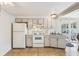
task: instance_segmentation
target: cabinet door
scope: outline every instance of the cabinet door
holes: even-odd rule
[[[22,22],[22,19],[21,18],[17,18],[16,17],[15,22]]]
[[[38,22],[39,20],[39,25],[43,25],[44,21],[44,19],[43,18],[39,18]]]
[[[37,25],[38,21],[38,19],[32,19],[33,23],[33,25]]]
[[[28,47],[32,47],[32,35],[27,35],[26,43],[27,41],[26,46]]]
[[[57,47],[57,38],[55,37],[51,37],[50,40],[50,46],[53,47]]]
[[[45,35],[44,40],[45,38],[45,46],[50,46],[49,42],[50,43],[49,41],[50,39],[49,40],[49,35]]]
[[[58,38],[58,48],[65,48],[66,44],[65,38]]]
[[[29,19],[28,22],[28,28],[31,29],[32,27],[32,20]]]
[[[13,32],[13,48],[25,48],[25,36],[24,32]]]
[[[24,18],[23,17],[22,22],[28,22],[28,18]]]
[[[44,22],[44,28],[47,28],[48,26],[48,21],[45,17]]]

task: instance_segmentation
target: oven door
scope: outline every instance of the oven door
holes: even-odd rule
[[[38,36],[39,35],[34,35],[33,38],[33,43],[44,43],[44,37],[40,35]]]

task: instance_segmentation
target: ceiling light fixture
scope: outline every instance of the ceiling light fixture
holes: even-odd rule
[[[52,19],[53,17],[53,19],[57,18],[57,13],[55,9],[53,9],[50,15]]]
[[[58,15],[54,14],[49,15],[53,18],[58,17],[56,16]]]

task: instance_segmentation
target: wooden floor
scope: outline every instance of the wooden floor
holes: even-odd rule
[[[52,48],[27,48],[23,49],[13,49],[6,54],[4,55],[7,56],[64,56],[65,54],[65,53],[64,49]]]

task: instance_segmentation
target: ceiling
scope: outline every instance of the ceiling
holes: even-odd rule
[[[3,9],[11,14],[15,16],[47,16],[53,12],[57,13],[61,13],[62,11],[66,9],[74,3],[75,2],[13,2],[14,4],[14,6],[8,5],[2,5],[2,9]]]
[[[62,17],[71,18],[79,18],[79,9],[76,10]]]

